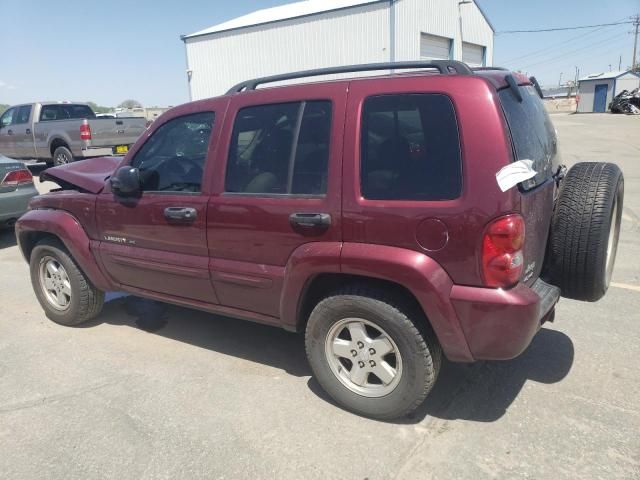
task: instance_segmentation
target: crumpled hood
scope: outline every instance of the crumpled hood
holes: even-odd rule
[[[62,188],[74,187],[87,192],[95,194],[100,193],[104,187],[107,178],[112,174],[122,161],[122,157],[96,157],[98,158],[87,159],[56,167],[49,168],[42,172],[40,176],[40,181],[52,181],[58,183]]]

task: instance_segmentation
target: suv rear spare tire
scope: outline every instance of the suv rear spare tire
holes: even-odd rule
[[[423,402],[435,383],[441,362],[441,348],[424,315],[401,296],[394,296],[367,285],[351,285],[343,288],[320,301],[313,310],[308,321],[305,340],[307,355],[317,381],[332,398],[347,409],[359,414],[378,419],[389,420],[409,414]]]
[[[556,207],[552,221],[550,253],[550,273],[553,283],[559,287],[564,297],[584,301],[597,301],[605,294],[610,284],[618,243],[624,195],[624,181],[622,172],[615,164],[600,162],[586,162],[577,164],[571,168],[562,182]]]

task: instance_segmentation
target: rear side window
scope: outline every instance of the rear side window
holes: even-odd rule
[[[51,121],[60,119],[63,117],[59,117],[60,112],[58,106],[59,105],[47,105],[42,107],[40,117],[40,121]]]
[[[526,190],[533,188],[552,176],[554,172],[557,149],[557,140],[555,130],[542,102],[533,86],[519,86],[523,99],[520,103],[509,87],[498,92],[500,100],[508,123],[517,160],[533,160],[533,169],[537,172],[535,177],[522,183],[522,187]]]
[[[331,123],[331,101],[309,101],[248,107],[240,110],[235,120],[226,173],[225,190],[230,193],[298,195],[321,195],[326,194]]]
[[[32,106],[30,105],[27,105],[19,107],[17,117],[14,122],[14,123],[19,124],[24,124],[28,123],[30,117]]]
[[[458,129],[453,104],[447,96],[438,94],[405,94],[370,97],[365,101],[363,113],[361,141],[361,193],[367,199],[390,200],[445,200],[457,198],[461,194],[462,182],[461,159]]]

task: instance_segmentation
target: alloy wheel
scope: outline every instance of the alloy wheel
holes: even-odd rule
[[[70,281],[68,274],[62,264],[56,259],[50,256],[45,256],[40,260],[39,275],[40,285],[47,301],[54,309],[62,311],[68,309],[70,305],[72,295]]]
[[[343,385],[353,392],[366,397],[381,397],[389,394],[397,387],[402,375],[402,360],[398,347],[391,337],[380,327],[367,320],[358,318],[347,318],[339,321],[331,328],[327,335],[325,345],[325,353],[327,361],[332,371]]]

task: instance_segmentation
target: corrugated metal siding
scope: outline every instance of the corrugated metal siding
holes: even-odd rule
[[[396,30],[396,60],[413,60],[420,57],[420,33],[427,33],[453,39],[453,59],[462,60],[462,51],[460,39],[460,13],[462,18],[463,41],[486,46],[486,64],[490,66],[493,60],[493,32],[484,17],[475,4],[465,4],[458,6],[458,0],[397,0],[395,4]]]
[[[299,70],[350,64],[389,61],[389,11],[386,3],[367,6],[285,21],[272,24],[247,28],[231,32],[215,34],[186,40],[188,63],[192,76],[190,83],[193,100],[222,94],[235,84],[247,79]],[[315,81],[323,77],[315,77]]]
[[[614,95],[616,95],[620,93],[624,90],[632,91],[633,90],[640,87],[640,78],[632,74],[626,74],[616,79],[616,85]]]
[[[190,89],[193,100],[224,94],[234,84],[251,78],[300,70],[341,65],[387,61],[391,60],[390,31],[390,3],[383,2],[232,31],[185,39],[188,67],[191,71]],[[486,65],[492,65],[493,51],[493,32],[475,4],[465,4],[458,7],[458,0],[395,0],[394,5],[395,25],[395,61],[421,59],[421,33],[453,39],[453,59],[462,60],[459,15],[461,11],[464,41],[486,47]]]

